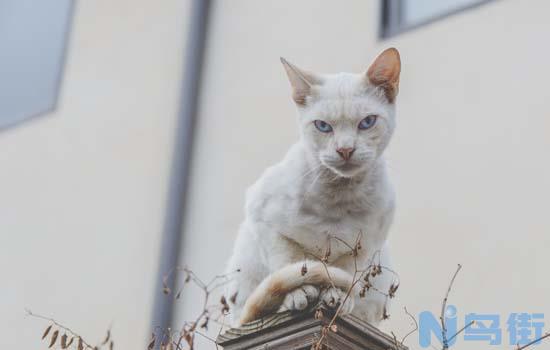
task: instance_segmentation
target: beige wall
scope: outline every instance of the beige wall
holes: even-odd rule
[[[36,349],[45,323],[25,317],[24,308],[53,317],[79,331],[92,341],[101,339],[110,323],[118,349],[142,349],[148,336],[154,279],[156,273],[175,118],[177,112],[188,6],[188,1],[169,0],[160,2],[127,0],[77,1],[59,106],[56,111],[0,133],[0,277],[0,310],[1,348]]]
[[[304,68],[327,72],[364,70],[376,53],[387,46],[398,46],[403,56],[403,70],[399,110],[399,127],[387,156],[398,194],[398,211],[391,235],[395,264],[403,283],[386,329],[403,334],[409,325],[400,307],[405,304],[413,314],[427,309],[436,312],[448,281],[458,261],[465,266],[451,297],[462,316],[468,312],[500,313],[504,321],[509,312],[545,312],[550,319],[550,303],[545,301],[550,289],[546,276],[549,263],[546,212],[550,190],[550,166],[546,152],[550,145],[546,77],[550,74],[547,13],[550,7],[544,0],[532,0],[529,7],[518,0],[500,0],[387,40],[377,42],[378,1],[295,1],[217,0],[213,6],[197,136],[185,224],[182,261],[206,279],[222,271],[242,215],[244,191],[267,166],[279,160],[296,137],[294,108],[288,96],[288,84],[277,57],[282,55]],[[24,317],[25,307],[67,323],[91,339],[99,339],[111,322],[119,349],[142,349],[148,330],[158,250],[181,73],[188,1],[78,1],[58,110],[46,116],[0,132],[0,229],[0,329],[9,332],[0,341],[4,348],[35,348],[45,323]],[[190,290],[179,304],[178,321],[190,318],[199,306]],[[485,344],[469,342],[457,348],[482,349]]]
[[[379,50],[389,46],[397,46],[402,53],[403,67],[397,131],[387,156],[398,195],[398,209],[391,236],[395,266],[403,281],[390,321],[383,327],[403,335],[410,324],[401,307],[405,304],[415,315],[424,310],[437,312],[448,282],[458,262],[465,266],[452,293],[451,302],[459,307],[459,319],[469,312],[500,314],[506,342],[506,318],[510,312],[545,312],[550,319],[550,282],[544,277],[550,264],[547,214],[550,191],[550,165],[547,154],[550,144],[550,117],[547,104],[550,94],[546,86],[550,70],[550,49],[547,44],[550,27],[547,16],[550,6],[545,0],[530,1],[528,6],[520,0],[499,0],[384,41],[377,41],[379,14],[378,1],[275,1],[235,0],[215,2],[208,46],[206,70],[192,174],[191,190],[186,215],[183,262],[206,278],[222,271],[241,219],[244,191],[261,173],[265,167],[279,160],[297,136],[294,109],[288,95],[288,85],[278,58],[282,55],[303,68],[328,72],[364,70]],[[181,302],[179,320],[188,319],[198,310],[196,300],[189,297]],[[460,342],[458,348],[478,349],[487,348],[483,342]],[[419,348],[415,338],[410,344]]]

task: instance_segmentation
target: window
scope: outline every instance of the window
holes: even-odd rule
[[[382,0],[382,14],[381,37],[388,37],[433,21],[462,10],[474,7],[490,0]]]
[[[0,0],[0,128],[10,125],[51,110],[55,107],[60,83],[66,41],[72,8],[72,0],[39,1],[33,0]]]

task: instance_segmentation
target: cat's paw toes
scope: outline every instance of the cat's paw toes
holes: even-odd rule
[[[292,291],[287,294],[281,307],[280,311],[291,310],[303,310],[312,305],[318,300],[319,294],[319,289],[312,285],[305,285]]]
[[[320,298],[323,303],[330,308],[337,308],[344,302],[343,306],[340,309],[340,315],[350,314],[353,309],[354,305],[354,299],[351,295],[346,298],[347,293],[340,289],[331,287],[322,291]]]

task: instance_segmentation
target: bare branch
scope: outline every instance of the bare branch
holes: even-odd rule
[[[447,303],[448,297],[451,291],[454,282],[458,274],[462,267],[459,263],[457,269],[455,272],[448,287],[446,294],[443,300],[442,305],[440,317],[440,320],[442,328],[442,332],[443,350],[447,350],[449,347],[449,341],[447,338],[447,330],[445,322],[445,314]]]
[[[195,335],[198,335],[213,342],[217,348],[216,340],[201,332],[200,328],[207,329],[209,324],[215,323],[220,326],[219,334],[225,326],[223,322],[219,324],[218,319],[224,317],[229,310],[229,305],[223,296],[219,303],[211,305],[210,301],[212,293],[232,280],[232,276],[240,271],[238,270],[222,275],[216,275],[206,283],[199,278],[192,270],[187,267],[177,267],[169,271],[169,272],[163,279],[164,289],[169,291],[165,294],[171,294],[171,290],[167,283],[175,272],[184,272],[184,284],[191,282],[199,288],[203,292],[202,310],[193,321],[185,322],[178,333],[174,334],[169,330],[158,330],[164,334],[161,339],[168,338],[168,341],[162,340],[166,344],[173,344],[177,350],[183,350],[186,343],[189,350],[193,350],[195,341]],[[177,292],[176,299],[178,299],[183,287]]]
[[[475,320],[473,320],[458,331],[452,336],[448,339],[448,342],[450,342],[457,336],[463,332],[468,328],[475,324]]]
[[[550,337],[550,331],[539,338],[527,344],[520,347],[518,346],[516,350],[522,350],[527,348],[549,337]]]
[[[332,238],[342,243],[350,249],[350,254],[354,259],[354,271],[351,284],[347,290],[343,300],[341,300],[333,316],[327,325],[323,327],[323,330],[317,342],[313,345],[312,349],[317,350],[322,349],[322,343],[331,328],[332,329],[335,325],[336,319],[341,315],[343,306],[347,302],[356,286],[363,280],[365,280],[365,285],[362,289],[372,290],[386,296],[386,303],[390,296],[389,293],[380,290],[369,284],[368,280],[369,276],[376,276],[382,273],[383,270],[393,273],[397,276],[395,272],[389,268],[381,266],[380,261],[380,251],[375,251],[370,259],[368,265],[363,269],[358,268],[358,258],[359,252],[362,248],[361,243],[363,232],[360,230],[353,245],[352,245],[337,237],[329,237],[329,245]],[[327,271],[328,274],[328,259],[319,259]],[[375,263],[376,258],[378,258],[378,264]],[[387,317],[385,311],[383,317]],[[333,287],[334,287],[334,283],[330,281]]]
[[[52,324],[46,329],[50,330],[52,325],[61,330],[73,337],[83,344],[87,348],[94,349],[98,349],[107,344],[111,338],[111,331],[110,327],[107,331],[107,336],[103,342],[101,342],[94,346],[85,340],[81,335],[70,328],[64,325],[52,318],[33,313],[30,309],[24,309],[28,316],[48,321]],[[47,331],[42,336],[43,340],[47,335]],[[53,346],[54,341],[52,341]]]
[[[409,313],[406,307],[404,307],[404,310],[407,315],[413,320],[415,327],[403,337],[401,341],[401,345],[404,345],[404,343],[407,337],[416,332],[418,329],[419,328],[418,323],[416,319],[413,315]]]

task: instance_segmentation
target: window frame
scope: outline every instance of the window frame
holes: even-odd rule
[[[404,5],[407,0],[381,0],[380,7],[381,11],[380,18],[379,39],[386,39],[432,23],[446,18],[455,14],[482,6],[494,0],[479,0],[475,3],[465,5],[445,11],[421,21],[413,24],[406,24],[403,17]]]

